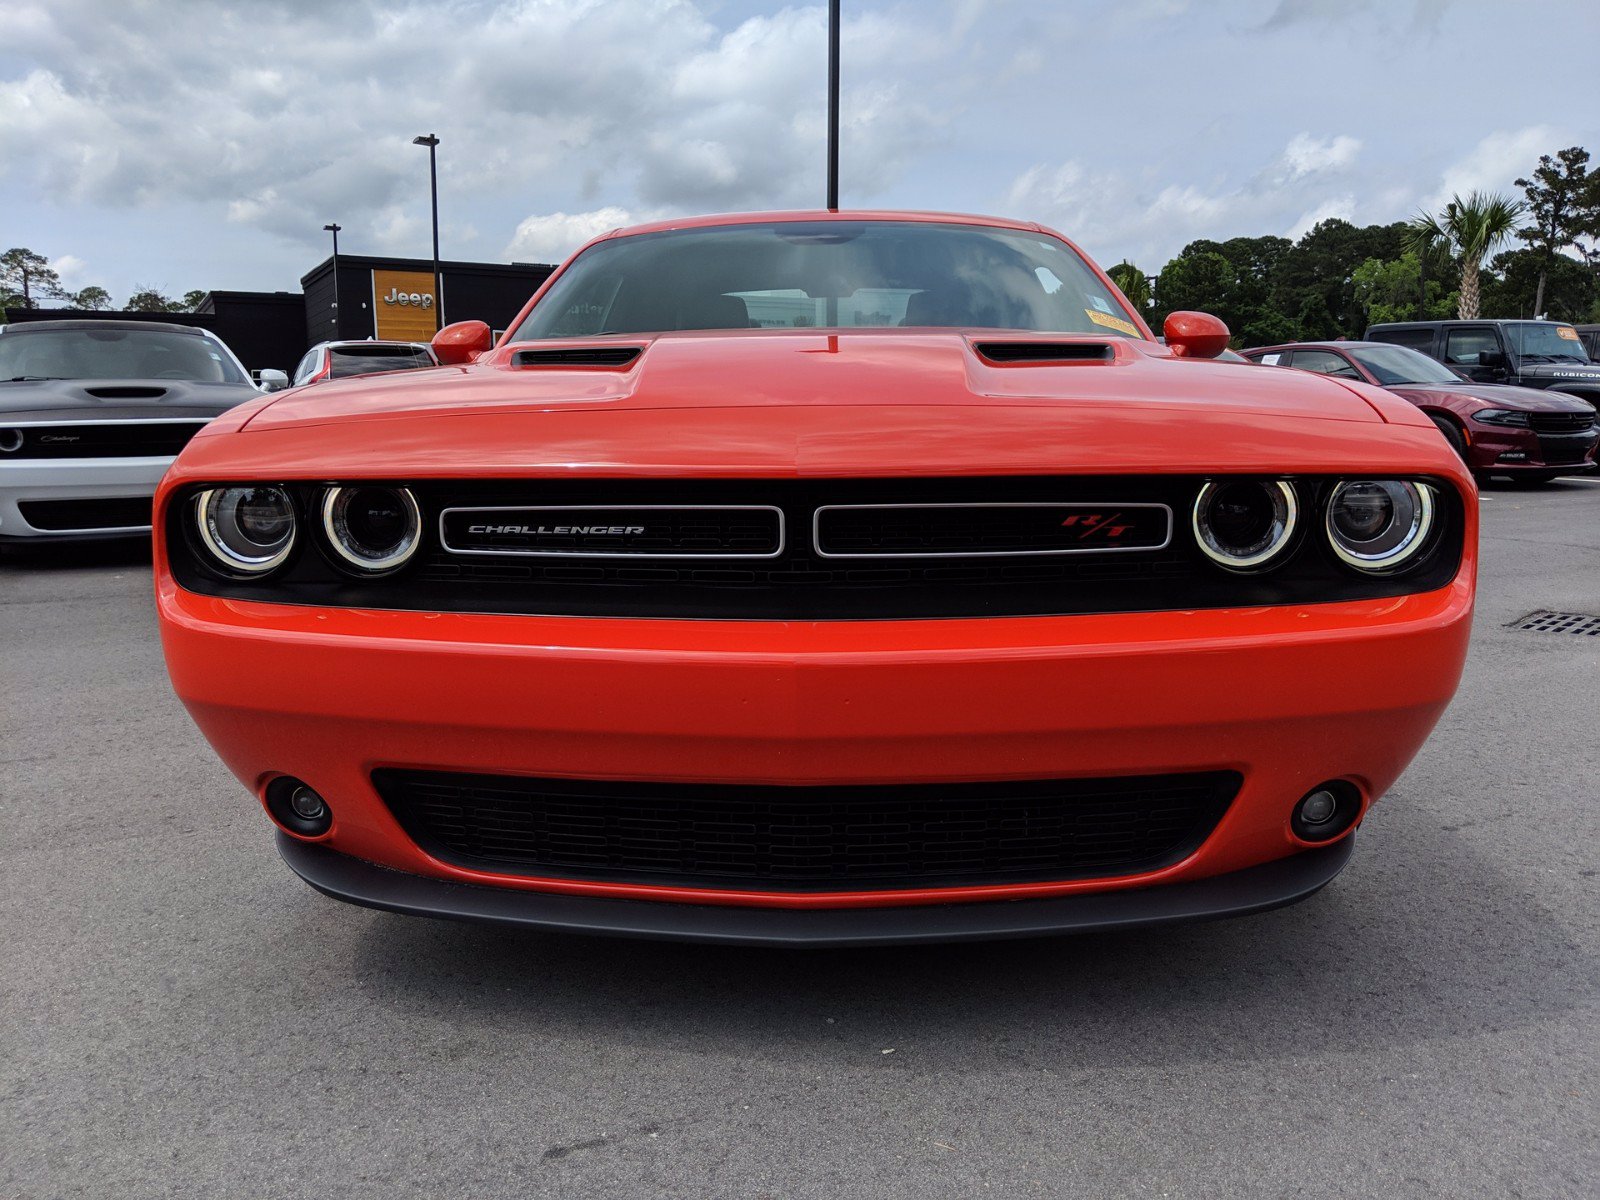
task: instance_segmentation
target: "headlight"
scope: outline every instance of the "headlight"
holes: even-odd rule
[[[1485,409],[1470,414],[1472,419],[1478,422],[1499,426],[1525,428],[1530,426],[1529,414],[1521,411]]]
[[[1208,482],[1197,497],[1192,524],[1200,548],[1214,561],[1230,569],[1244,571],[1262,569],[1289,547],[1298,523],[1298,505],[1293,487],[1285,481],[1239,481]]]
[[[294,545],[297,524],[294,507],[286,490],[273,486],[248,486],[211,489],[198,494],[195,501],[195,526],[200,539],[219,566],[231,573],[257,575],[273,570],[287,559]]]
[[[1329,498],[1326,521],[1327,533],[1334,552],[1346,564],[1369,573],[1390,573],[1411,560],[1425,547],[1434,522],[1434,504],[1431,489],[1425,485],[1396,481],[1354,481],[1337,484]]]
[[[366,574],[384,573],[399,568],[411,558],[420,544],[421,518],[418,504],[409,489],[375,486],[332,487],[325,495],[322,506],[323,527],[330,547],[344,564]]]

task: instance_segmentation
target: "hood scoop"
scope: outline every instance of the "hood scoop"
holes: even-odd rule
[[[516,368],[555,368],[594,367],[624,370],[630,368],[643,352],[643,346],[595,346],[520,350],[513,355],[512,366]]]
[[[101,399],[158,399],[165,396],[169,389],[158,386],[120,385],[108,385],[110,386],[87,387],[83,390],[89,395]]]
[[[982,341],[974,343],[974,347],[981,357],[998,364],[1025,364],[1046,365],[1062,363],[1111,362],[1116,354],[1108,342]]]

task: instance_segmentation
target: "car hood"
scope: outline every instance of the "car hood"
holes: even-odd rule
[[[253,385],[166,380],[100,379],[92,380],[49,380],[0,383],[0,420],[120,420],[169,417],[210,418],[262,395]]]
[[[1517,411],[1552,412],[1579,412],[1592,411],[1591,406],[1580,400],[1555,392],[1520,386],[1464,382],[1460,384],[1394,385],[1387,389],[1419,402],[1468,398],[1479,399],[1496,407]]]
[[[1548,386],[1559,387],[1564,383],[1571,384],[1600,385],[1600,365],[1573,363],[1546,363],[1524,362],[1519,367],[1518,373],[1522,378],[1549,381]]]
[[[986,405],[1091,410],[1105,418],[1132,412],[1169,414],[1174,421],[1198,412],[1382,423],[1378,402],[1323,377],[1263,371],[1252,365],[1175,358],[1162,346],[1127,339],[921,330],[822,333],[752,330],[504,346],[474,365],[346,379],[287,393],[254,413],[246,427],[252,431],[328,423],[503,413],[888,406],[927,409]],[[641,347],[641,354],[626,368],[519,366],[519,349],[588,348],[598,345]],[[1106,359],[1063,363],[996,363],[978,349],[996,342],[1060,342],[1089,348],[1106,347]]]

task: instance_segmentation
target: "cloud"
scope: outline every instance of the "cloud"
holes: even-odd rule
[[[655,215],[637,216],[620,207],[610,206],[587,212],[571,213],[562,212],[530,216],[519,223],[514,236],[503,252],[512,261],[559,263],[587,241],[611,230],[653,219]]]
[[[410,215],[426,197],[427,157],[409,141],[419,131],[439,133],[441,217],[485,194],[525,193],[566,178],[586,197],[634,196],[645,209],[700,210],[816,204],[820,199],[824,136],[825,15],[821,7],[788,8],[717,29],[691,0],[525,0],[488,9],[405,0],[355,16],[347,5],[215,3],[175,39],[165,9],[92,0],[54,0],[47,6],[0,6],[0,46],[34,68],[19,79],[0,79],[0,174],[59,204],[154,208],[188,201],[214,205],[232,224],[320,246],[322,224],[337,219],[364,250],[416,249]],[[948,50],[937,28],[920,10],[850,14],[842,30],[849,70],[844,91],[846,177],[853,195],[871,196],[899,179],[912,157],[932,143],[948,112],[905,78]]]
[[[1542,124],[1511,131],[1500,131],[1487,135],[1467,154],[1445,168],[1436,190],[1423,200],[1422,207],[1430,212],[1439,209],[1455,195],[1465,196],[1474,191],[1500,192],[1518,200],[1522,197],[1511,181],[1520,176],[1525,176],[1536,166],[1539,156],[1582,141],[1568,130]]]
[[[1281,161],[1288,179],[1298,179],[1311,174],[1344,170],[1354,164],[1363,143],[1355,137],[1341,134],[1330,138],[1318,139],[1305,132],[1294,135],[1286,147]]]

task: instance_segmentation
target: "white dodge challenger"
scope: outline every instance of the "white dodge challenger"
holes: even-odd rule
[[[0,545],[115,538],[148,533],[151,523],[151,498],[168,465],[194,434],[213,417],[261,394],[224,342],[207,330],[170,324],[81,318],[0,325]]]

